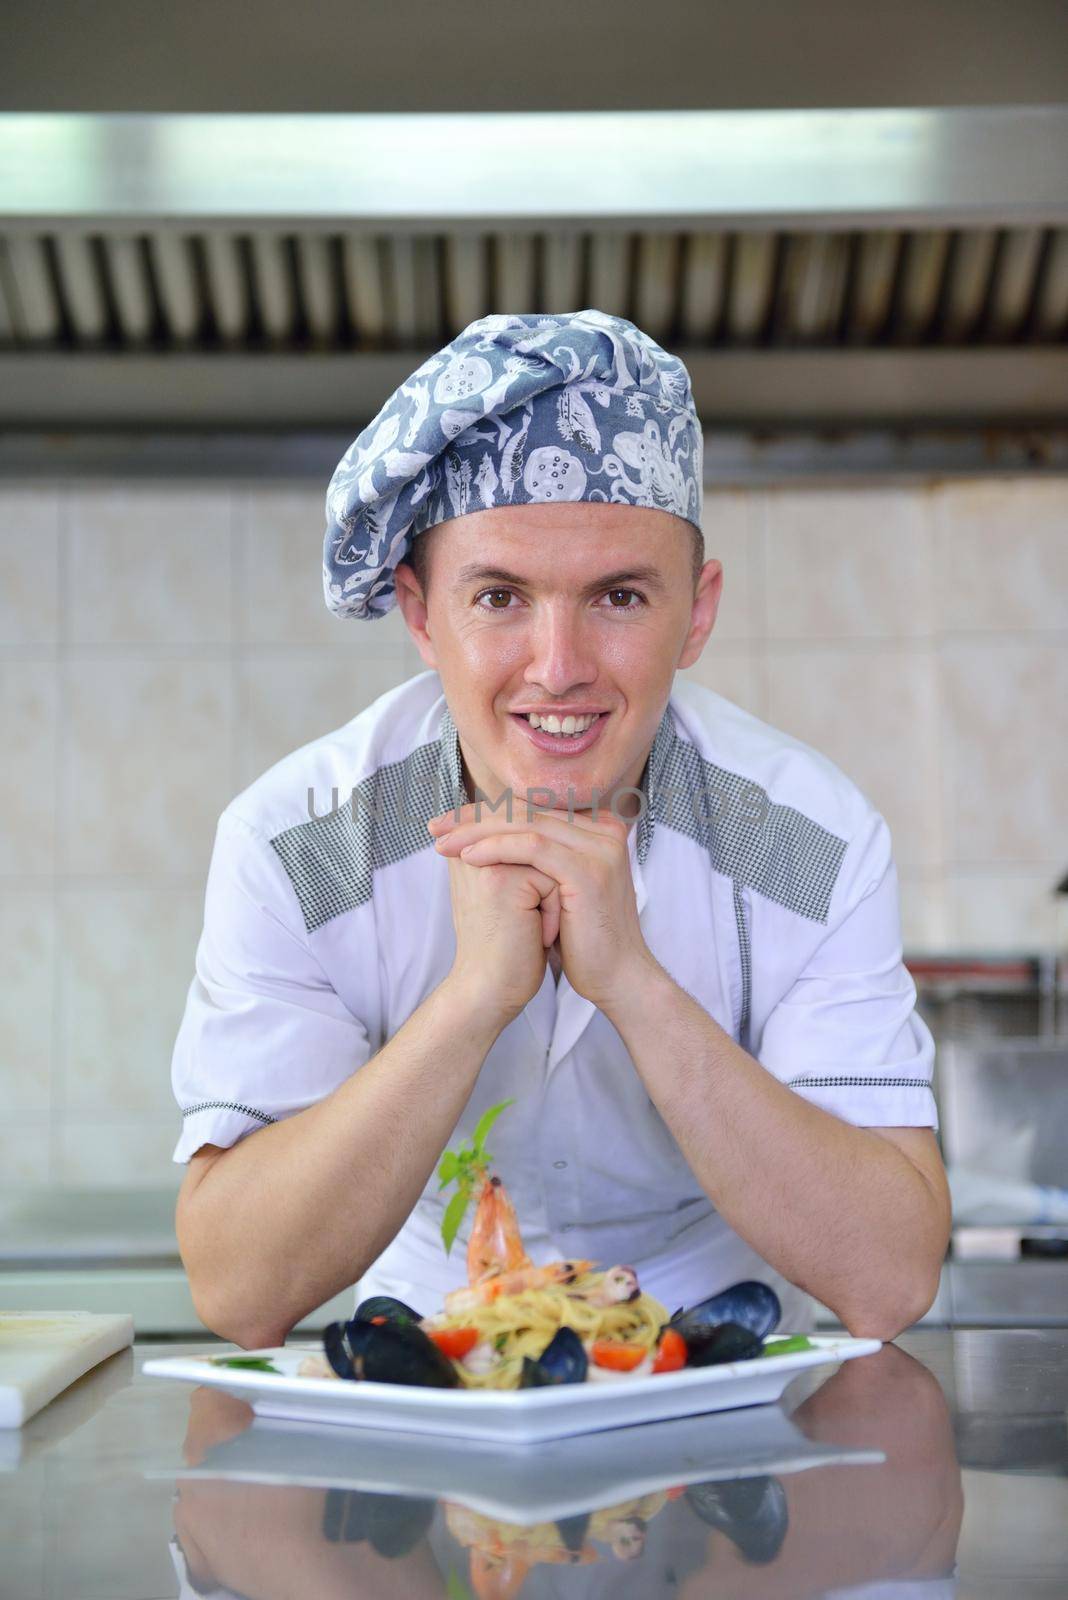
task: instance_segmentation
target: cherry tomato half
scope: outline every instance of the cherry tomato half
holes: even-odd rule
[[[446,1357],[456,1360],[461,1360],[478,1344],[479,1334],[475,1328],[455,1328],[454,1329],[428,1330],[429,1336]]]
[[[654,1374],[681,1370],[687,1363],[687,1349],[684,1338],[676,1330],[669,1328],[664,1331],[652,1368]]]
[[[592,1348],[592,1359],[597,1366],[617,1371],[630,1371],[637,1367],[645,1359],[646,1352],[642,1347],[608,1339],[599,1339],[594,1342]]]

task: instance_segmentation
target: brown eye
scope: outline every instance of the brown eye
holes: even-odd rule
[[[508,600],[511,595],[511,591],[507,589],[494,589],[496,590],[485,591],[478,597],[479,601],[488,598],[504,596],[505,604],[501,606],[491,604],[489,607],[482,607],[485,609],[508,609]]]
[[[608,591],[609,597],[622,595],[625,596],[634,596],[640,600],[636,591],[620,588]],[[622,606],[612,606],[616,609],[633,609],[636,608],[625,604]]]

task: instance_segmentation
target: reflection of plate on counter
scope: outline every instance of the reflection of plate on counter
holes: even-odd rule
[[[882,1348],[879,1340],[810,1334],[813,1349],[651,1376],[523,1390],[444,1389],[296,1376],[302,1360],[322,1346],[293,1346],[234,1354],[269,1360],[278,1372],[213,1365],[210,1357],[155,1358],[142,1364],[143,1374],[220,1387],[250,1402],[258,1415],[296,1421],[515,1443],[530,1443],[643,1423],[775,1402],[797,1372],[873,1353]]]
[[[886,1460],[880,1452],[847,1450],[808,1439],[776,1405],[721,1414],[650,1423],[615,1430],[609,1449],[598,1435],[563,1438],[522,1448],[484,1442],[421,1438],[414,1449],[412,1437],[368,1429],[313,1428],[282,1421],[259,1421],[208,1452],[197,1469],[151,1473],[155,1478],[231,1480],[290,1486],[334,1488],[457,1502],[485,1516],[520,1525],[531,1525],[609,1507],[638,1496],[683,1485],[787,1474],[838,1463],[876,1464]]]

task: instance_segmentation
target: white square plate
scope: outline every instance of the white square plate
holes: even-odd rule
[[[340,1428],[258,1418],[234,1436],[211,1446],[195,1468],[165,1467],[145,1476],[170,1482],[185,1479],[341,1489],[417,1499],[442,1499],[513,1526],[531,1526],[610,1507],[670,1488],[692,1484],[794,1474],[808,1469],[847,1463],[853,1466],[886,1463],[883,1452],[847,1449],[805,1436],[778,1405],[764,1405],[715,1414],[635,1425],[613,1431],[609,1445],[599,1433],[523,1445],[454,1440],[356,1427]]]
[[[432,1388],[296,1376],[298,1367],[308,1353],[323,1353],[319,1343],[232,1353],[269,1358],[282,1370],[279,1374],[214,1365],[212,1356],[159,1358],[143,1362],[143,1374],[220,1387],[245,1399],[259,1416],[297,1421],[526,1444],[653,1421],[776,1402],[794,1375],[814,1367],[870,1354],[882,1348],[880,1340],[831,1335],[808,1335],[815,1349],[666,1374],[528,1390],[504,1391]]]

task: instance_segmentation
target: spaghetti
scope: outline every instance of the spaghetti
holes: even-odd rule
[[[488,1361],[453,1360],[462,1384],[471,1388],[518,1389],[524,1358],[538,1359],[561,1326],[573,1329],[589,1352],[595,1340],[608,1340],[641,1350],[643,1358],[653,1353],[669,1316],[664,1304],[643,1291],[633,1299],[606,1304],[598,1303],[608,1275],[602,1271],[586,1271],[572,1281],[498,1296],[487,1303],[425,1319],[423,1325],[430,1336],[448,1330],[474,1329],[478,1336],[478,1349],[491,1355]]]

